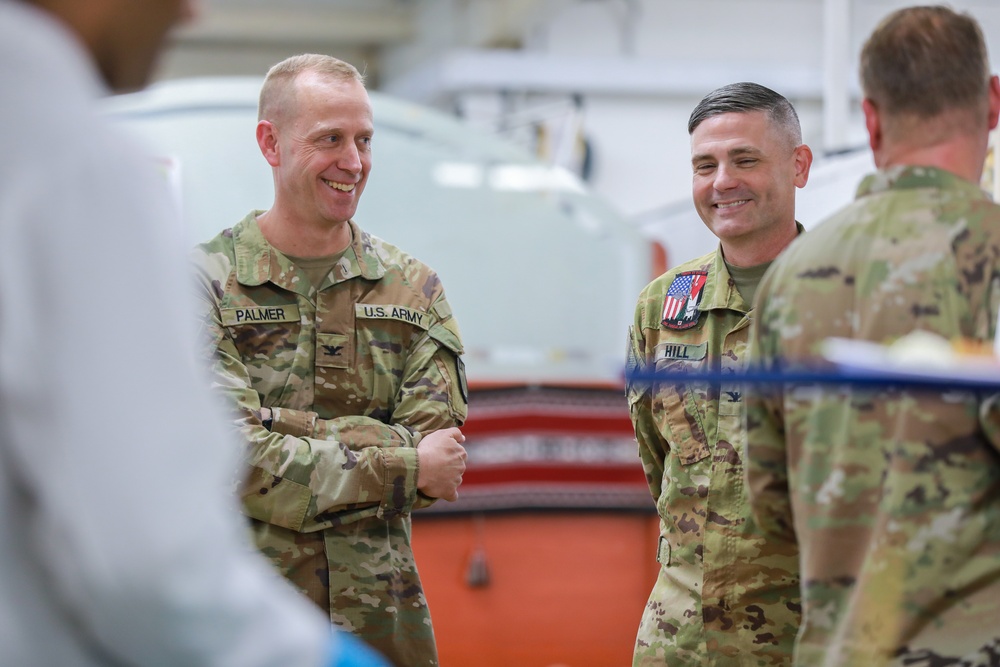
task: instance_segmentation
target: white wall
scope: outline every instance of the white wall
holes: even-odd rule
[[[867,158],[825,161],[823,101],[823,36],[824,0],[553,0],[526,17],[521,40],[527,54],[536,56],[511,67],[482,60],[481,77],[511,83],[482,86],[475,83],[475,74],[457,75],[454,63],[434,69],[434,57],[416,58],[417,47],[407,47],[404,60],[385,60],[386,89],[462,113],[470,122],[497,131],[546,155],[561,153],[550,145],[537,146],[539,137],[524,122],[534,116],[546,129],[546,139],[562,136],[571,116],[567,80],[574,80],[575,73],[551,74],[551,90],[538,82],[540,70],[558,62],[592,63],[591,90],[582,90],[581,130],[592,146],[594,164],[590,185],[647,233],[667,244],[672,263],[711,250],[715,244],[690,205],[689,139],[685,128],[688,115],[701,96],[722,84],[751,79],[787,95],[799,112],[805,140],[816,154],[814,187],[800,193],[799,217],[807,226],[848,200],[862,174],[851,171],[871,165]],[[912,3],[889,0],[852,0],[848,19],[850,66],[845,68],[850,112],[844,131],[846,146],[864,149],[867,141],[859,109],[856,63],[861,46],[873,27],[887,13]],[[953,1],[952,7],[972,13],[981,23],[992,53],[1000,53],[1000,4],[997,0]],[[438,32],[436,57],[449,53],[446,33],[469,18],[460,11],[477,3],[440,2],[427,12],[449,13],[448,29]],[[646,76],[629,90],[610,91],[601,81],[618,76],[623,81]],[[532,87],[531,92],[515,87],[519,79]],[[457,38],[455,47],[469,47],[468,39]],[[422,79],[422,91],[407,84]],[[552,113],[561,104],[565,111]]]

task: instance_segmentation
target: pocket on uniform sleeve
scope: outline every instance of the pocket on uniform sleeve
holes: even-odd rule
[[[464,348],[461,342],[456,325],[452,318],[444,322],[438,323],[430,327],[427,334],[443,348],[449,352],[444,355],[435,355],[435,362],[448,385],[449,399],[454,416],[460,421],[464,421],[467,412],[468,396],[468,388],[464,363],[461,358]]]
[[[643,396],[650,392],[650,381],[637,382],[632,375],[645,370],[640,350],[638,348],[634,333],[634,327],[629,326],[626,344],[626,365],[625,372],[626,378],[625,393],[630,412],[632,413]]]

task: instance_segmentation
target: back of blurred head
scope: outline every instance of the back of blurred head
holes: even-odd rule
[[[142,88],[148,82],[168,33],[171,28],[193,17],[194,0],[22,0],[52,14],[74,33],[92,57],[104,81],[113,92],[122,92]]]
[[[969,149],[981,145],[984,157],[989,130],[996,126],[1000,94],[996,77],[991,77],[986,45],[980,28],[974,18],[944,6],[920,6],[905,8],[892,13],[879,24],[864,45],[860,62],[860,78],[865,97],[864,109],[876,162],[894,162],[893,157],[901,149],[928,149],[957,140],[969,143]]]

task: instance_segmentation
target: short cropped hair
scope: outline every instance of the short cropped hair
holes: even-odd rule
[[[272,66],[265,77],[260,93],[258,108],[258,120],[268,119],[272,120],[286,105],[295,103],[290,96],[291,84],[297,76],[305,72],[313,72],[344,81],[356,81],[364,85],[364,76],[350,63],[328,55],[308,53],[290,57]]]
[[[860,78],[865,97],[871,100],[877,108],[889,115],[906,115],[926,120],[949,110],[972,110],[987,104],[990,75],[989,59],[984,39],[978,24],[972,17],[943,6],[916,6],[902,9],[891,14],[878,25],[863,47],[860,62]]]
[[[758,111],[764,111],[770,120],[788,139],[794,147],[802,143],[801,127],[798,116],[794,108],[784,96],[764,86],[750,82],[740,82],[721,87],[711,92],[702,99],[691,113],[688,123],[688,131],[691,135],[702,122],[714,116],[730,113],[746,113]]]

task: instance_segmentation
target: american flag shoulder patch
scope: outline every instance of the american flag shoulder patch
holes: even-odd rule
[[[664,303],[661,325],[671,329],[680,330],[691,328],[697,323],[699,316],[698,305],[703,295],[703,288],[707,279],[707,271],[688,271],[676,275],[668,288]]]

